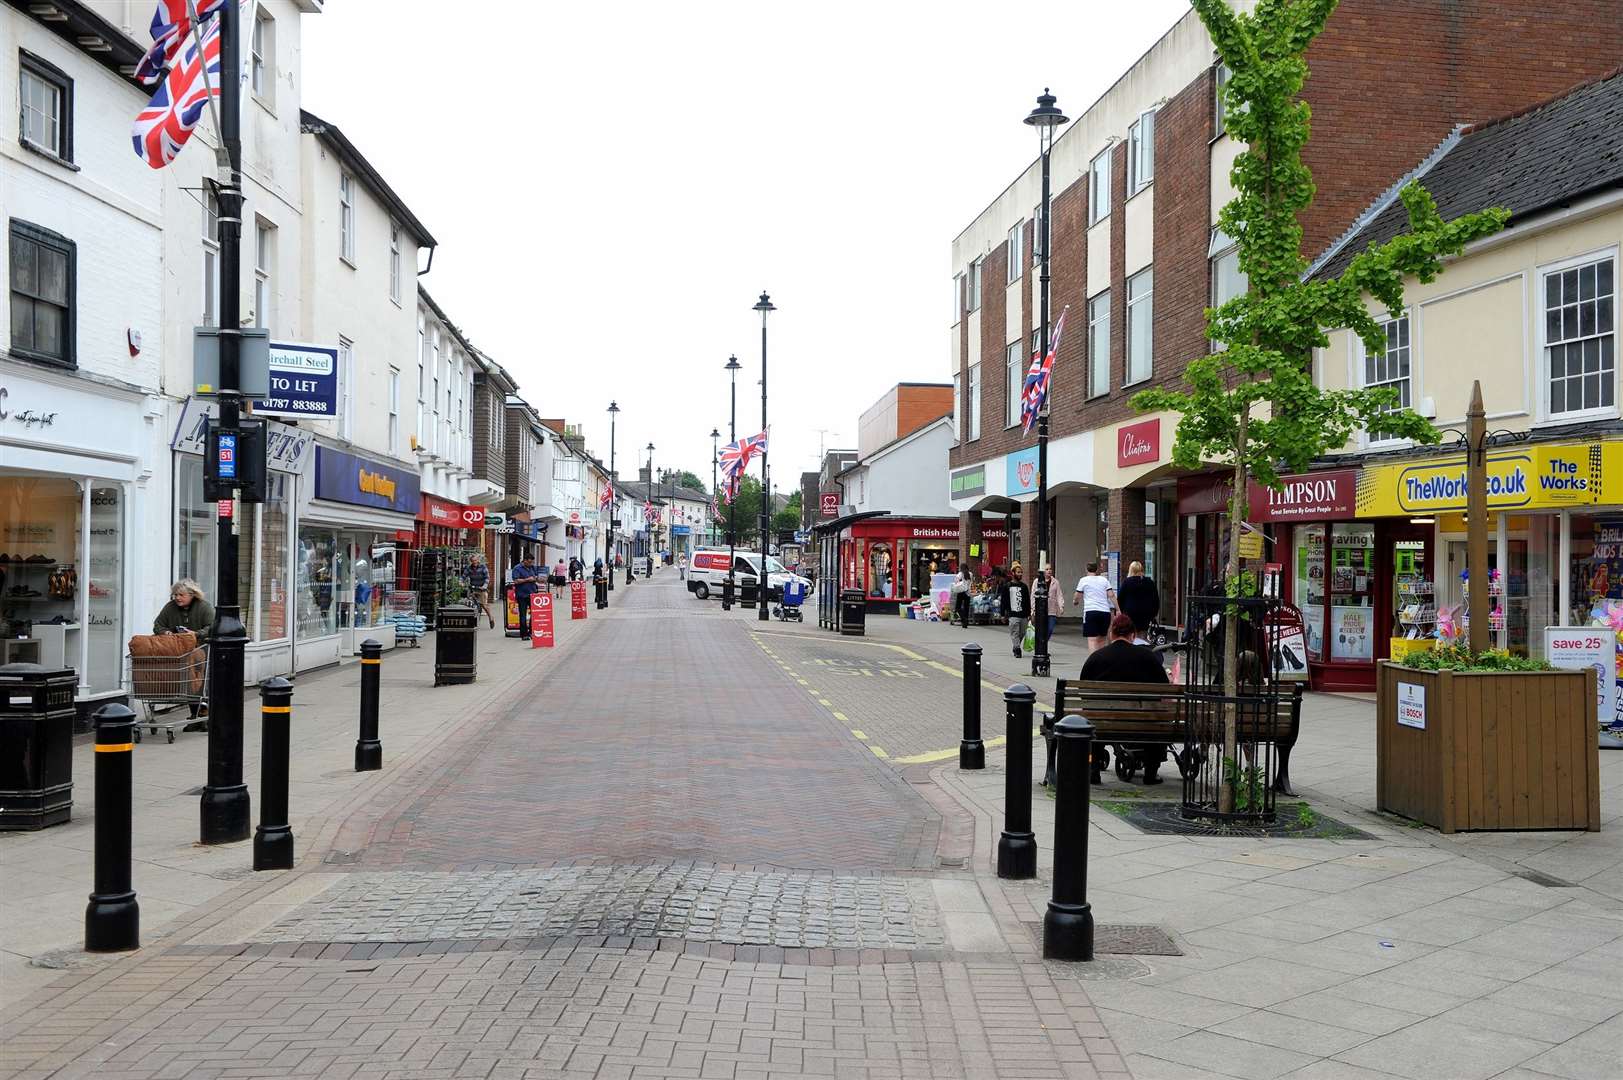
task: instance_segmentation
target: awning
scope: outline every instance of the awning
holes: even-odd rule
[[[836,533],[852,523],[877,517],[890,515],[890,510],[875,510],[855,513],[814,525],[813,531],[820,534],[827,534]]]

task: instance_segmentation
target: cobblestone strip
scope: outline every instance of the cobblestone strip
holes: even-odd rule
[[[589,867],[474,873],[398,872],[356,872],[253,938],[258,942],[416,942],[441,939],[636,936],[780,947],[909,949],[945,945],[931,886],[926,879],[735,871],[705,865],[640,867]]]

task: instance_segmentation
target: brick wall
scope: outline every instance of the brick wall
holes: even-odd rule
[[[897,414],[896,429],[891,435],[892,440],[907,435],[951,412],[953,394],[951,386],[902,386],[897,388]]]

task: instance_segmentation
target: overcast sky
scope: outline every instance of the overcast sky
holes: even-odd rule
[[[712,426],[728,435],[727,355],[740,356],[738,433],[759,431],[760,327],[752,305],[763,288],[779,308],[768,325],[773,481],[790,491],[826,446],[855,446],[858,415],[896,381],[949,381],[950,242],[1036,155],[1036,135],[1020,122],[1046,84],[1074,118],[1187,10],[1187,0],[1022,2],[648,3],[385,0],[328,0],[324,14],[303,19],[305,106],[344,129],[441,243],[425,285],[474,342],[507,367],[539,413],[584,424],[593,450],[608,458],[608,401],[619,401],[618,464],[623,475],[655,444],[655,466],[688,468],[709,480]]]

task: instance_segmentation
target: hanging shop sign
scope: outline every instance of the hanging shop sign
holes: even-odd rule
[[[425,493],[421,497],[421,504],[417,513],[417,518],[428,523],[456,529],[482,529],[486,522],[486,512],[483,508],[461,504]]]
[[[820,504],[820,516],[828,518],[838,517],[839,497],[838,492],[823,492],[819,494]]]
[[[1117,430],[1117,467],[1125,468],[1154,463],[1161,457],[1160,436],[1160,417],[1123,426]]]
[[[1008,495],[1012,496],[1036,492],[1038,487],[1038,447],[1032,447],[1009,455],[1005,458],[1007,475],[1006,479]]]
[[[256,414],[300,418],[332,418],[338,416],[338,349],[317,345],[272,342],[269,347],[269,393],[253,402]]]
[[[1623,442],[1534,445],[1494,451],[1487,458],[1487,499],[1489,510],[1556,508],[1610,502],[1604,491],[1604,474],[1623,468]],[[1359,473],[1357,496],[1358,517],[1367,518],[1465,510],[1467,502],[1467,467],[1464,453],[1440,459],[1372,466]]]
[[[392,467],[323,446],[316,446],[314,497],[321,499],[394,511],[416,516],[421,505],[420,481],[416,472]]]

